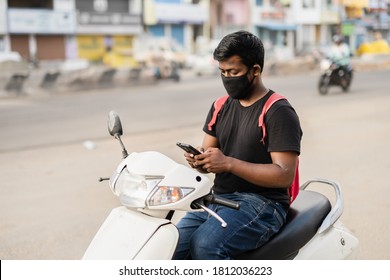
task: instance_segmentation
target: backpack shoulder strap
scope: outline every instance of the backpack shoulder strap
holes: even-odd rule
[[[280,101],[278,100],[286,99],[285,97],[279,94],[275,93],[273,93],[267,100],[264,105],[261,113],[259,117],[259,119],[258,126],[261,127],[263,133],[263,137],[261,140],[262,143],[265,144],[266,133],[266,129],[265,125],[264,120],[265,115],[267,112],[275,102]]]
[[[229,96],[230,95],[226,95],[219,97],[214,103],[214,110],[213,115],[209,123],[208,124],[208,130],[210,131],[212,130],[212,126],[216,123],[216,121],[218,114],[220,111],[222,107],[225,103]]]
[[[283,99],[288,100],[283,96],[277,93],[273,93],[268,99],[265,103],[262,112],[259,117],[259,121],[258,126],[261,127],[263,133],[263,137],[261,140],[262,143],[265,144],[266,130],[264,119],[265,115],[274,103],[278,101]],[[295,172],[295,176],[292,184],[289,188],[288,190],[290,199],[290,204],[294,201],[298,194],[300,185],[299,184],[299,158],[298,158]]]

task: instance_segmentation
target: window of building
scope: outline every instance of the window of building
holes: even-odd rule
[[[256,6],[263,6],[264,3],[263,2],[265,1],[261,0],[256,0]]]

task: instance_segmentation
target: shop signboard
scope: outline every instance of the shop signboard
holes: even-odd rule
[[[131,11],[128,0],[119,0],[115,1],[101,0],[79,0],[75,2],[77,13],[77,33],[92,34],[139,34],[142,30],[142,24],[141,20],[142,18],[141,11]]]
[[[202,24],[208,20],[208,10],[205,6],[197,4],[191,4],[183,3],[179,4],[171,3],[157,3],[151,4],[149,3],[145,8],[145,19],[147,24],[164,23],[183,23]]]
[[[3,34],[5,34],[7,29],[6,26],[6,1],[2,0],[0,0],[0,35]]]
[[[64,11],[33,9],[17,9],[10,8],[8,11],[8,33],[20,33],[24,34],[28,33],[39,34],[73,34],[75,31],[75,13],[72,11]]]

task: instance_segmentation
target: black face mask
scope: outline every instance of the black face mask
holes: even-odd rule
[[[247,73],[241,76],[231,77],[225,77],[222,73],[221,75],[222,81],[225,88],[230,97],[234,99],[244,99],[250,95],[251,89],[252,84],[255,77],[255,75],[251,81],[249,81],[247,76],[250,70],[248,70]]]

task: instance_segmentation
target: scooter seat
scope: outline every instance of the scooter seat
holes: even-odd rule
[[[287,215],[287,219],[285,224],[278,233],[271,238],[269,242],[257,249],[243,253],[235,257],[235,259],[246,260],[270,260],[293,259],[298,253],[301,248],[314,236],[321,225],[324,219],[331,209],[331,205],[328,199],[323,195],[317,192],[305,190],[301,190],[299,194],[291,206]]]

